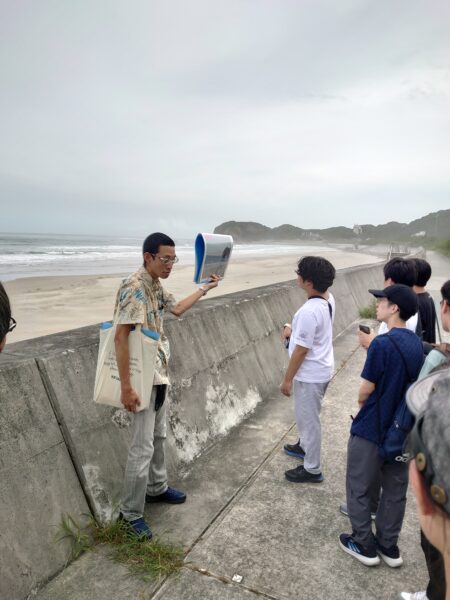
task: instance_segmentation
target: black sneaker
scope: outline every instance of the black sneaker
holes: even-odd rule
[[[305,453],[305,452],[301,446],[299,441],[295,444],[288,444],[284,445],[284,452],[290,456],[292,456],[300,459],[304,459]]]
[[[376,540],[376,550],[379,555],[387,565],[393,568],[399,567],[403,564],[403,560],[400,554],[400,551],[397,545],[394,545],[388,548],[381,546]]]
[[[376,551],[375,547],[371,548],[366,548],[356,542],[350,534],[342,533],[339,537],[339,544],[342,550],[355,558],[366,566],[375,566],[380,563],[380,559]]]
[[[323,481],[323,477],[322,473],[317,474],[313,474],[305,470],[303,466],[301,465],[293,469],[288,470],[285,472],[285,476],[289,481],[297,483],[318,483]]]

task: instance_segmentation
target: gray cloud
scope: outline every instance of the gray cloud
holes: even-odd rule
[[[118,2],[109,1],[66,3],[44,0],[38,3],[0,1],[0,74],[2,85],[0,100],[0,199],[9,209],[2,219],[0,230],[103,233],[105,228],[118,233],[140,233],[157,226],[177,235],[191,235],[199,229],[210,229],[223,220],[258,220],[272,226],[287,222],[306,227],[413,219],[435,210],[449,207],[450,116],[447,108],[450,97],[450,9],[446,2],[423,3],[417,0],[396,2],[267,0]]]

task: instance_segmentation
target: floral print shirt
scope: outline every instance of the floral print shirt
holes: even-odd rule
[[[158,351],[155,369],[154,385],[169,384],[168,371],[168,364],[170,356],[169,340],[165,335],[163,328],[163,317],[166,310],[170,311],[177,304],[174,296],[165,290],[158,279],[154,280],[143,266],[138,271],[123,280],[117,294],[114,312],[114,324],[140,324],[149,329],[160,333],[160,339],[158,345]]]

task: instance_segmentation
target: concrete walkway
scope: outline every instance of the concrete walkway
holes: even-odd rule
[[[282,448],[285,441],[294,442],[296,438],[291,401],[278,394],[259,405],[254,414],[201,456],[181,481],[172,482],[188,492],[187,503],[178,507],[151,506],[146,515],[155,533],[163,539],[181,542],[188,551],[185,566],[180,573],[165,580],[148,584],[128,575],[126,570],[108,559],[106,549],[89,552],[70,566],[35,596],[42,600],[118,600],[123,598],[170,600],[250,600],[254,598],[285,599],[395,599],[398,591],[424,589],[428,578],[419,542],[419,530],[413,498],[409,498],[400,544],[405,563],[401,569],[391,569],[383,564],[371,570],[338,549],[338,535],[349,530],[349,520],[339,512],[339,503],[345,499],[344,490],[346,450],[351,414],[357,411],[356,394],[365,352],[356,346],[355,327],[338,338],[335,345],[339,370],[327,392],[323,413],[323,483],[303,485],[289,483],[284,477],[284,471],[296,465],[297,460],[284,454]],[[234,576],[242,577],[240,583],[233,581]]]

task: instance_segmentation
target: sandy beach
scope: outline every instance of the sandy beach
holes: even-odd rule
[[[129,273],[119,273],[115,275],[92,275],[24,278],[6,282],[5,287],[10,297],[14,316],[18,324],[16,328],[8,337],[9,343],[42,336],[87,325],[98,323],[112,318],[115,296],[121,279]],[[242,290],[295,279],[296,258],[291,254],[286,256],[281,256],[246,259],[240,258],[232,260],[225,278],[216,289],[209,294],[209,298]],[[192,280],[193,274],[193,265],[176,264],[170,277],[163,285],[179,299],[195,291],[196,287]],[[340,250],[331,250],[320,254],[332,262],[337,269],[378,262],[383,260],[372,255]]]

